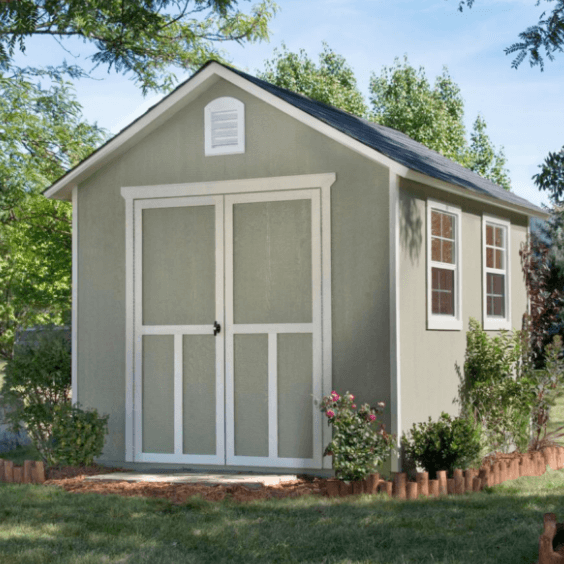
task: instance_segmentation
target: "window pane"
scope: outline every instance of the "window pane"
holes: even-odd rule
[[[454,238],[453,231],[453,226],[454,220],[453,216],[446,214],[442,214],[442,237],[453,239]]]
[[[433,237],[431,239],[431,258],[434,262],[435,261],[441,262],[441,240]]]
[[[432,313],[437,314],[450,315],[454,315],[454,273],[452,270],[432,268]]]
[[[432,235],[439,236],[441,235],[441,215],[440,213],[436,211],[432,211],[431,214],[431,231]]]
[[[499,269],[503,269],[504,268],[503,261],[503,251],[499,250],[496,249],[495,254],[495,268]]]
[[[442,262],[447,263],[454,264],[453,247],[453,243],[450,241],[446,241],[442,240]]]
[[[489,245],[493,245],[493,239],[494,241],[493,232],[493,226],[489,225],[486,225],[486,244]]]
[[[486,283],[487,315],[494,317],[505,317],[505,275],[488,273]]]
[[[486,265],[489,269],[494,267],[494,250],[491,248],[486,248]]]
[[[495,246],[503,248],[504,247],[503,238],[503,228],[497,227],[495,229]]]

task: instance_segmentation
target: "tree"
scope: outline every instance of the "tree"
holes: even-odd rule
[[[61,176],[70,167],[82,160],[106,138],[106,131],[85,122],[71,85],[61,75],[80,71],[67,68],[53,68],[40,71],[31,69],[16,70],[10,75],[0,74],[0,295],[0,358],[11,359],[16,329],[50,321],[59,325],[70,308],[71,238],[71,208],[70,203],[46,199],[39,192]],[[42,87],[38,82],[40,78],[50,84]]]
[[[550,60],[554,60],[554,53],[564,51],[564,0],[544,0],[548,2],[555,2],[550,13],[543,11],[537,24],[529,27],[519,34],[519,41],[505,49],[506,54],[518,53],[512,63],[512,67],[516,68],[529,56],[530,66],[538,66],[544,71],[544,60],[541,52],[543,48],[546,57]],[[463,11],[465,5],[470,9],[476,0],[459,0],[459,10]],[[537,5],[541,4],[541,0],[537,0]]]
[[[278,7],[270,0],[264,0],[252,7],[249,15],[237,9],[237,0],[2,0],[0,4],[0,68],[7,69],[11,66],[16,48],[24,53],[27,39],[34,36],[48,36],[63,45],[70,38],[79,38],[96,49],[95,53],[90,57],[94,66],[103,65],[121,72],[132,74],[136,83],[140,85],[144,94],[151,90],[169,89],[174,83],[175,77],[170,68],[175,67],[185,70],[195,70],[209,59],[222,60],[217,45],[231,40],[239,43],[260,41],[268,38],[268,24]]]
[[[283,43],[281,53],[275,48],[273,59],[265,61],[265,71],[257,73],[259,78],[281,87],[303,94],[315,100],[334,106],[361,117],[369,117],[369,111],[363,96],[358,88],[356,79],[353,71],[344,58],[331,50],[327,43],[323,42],[323,49],[319,56],[318,66],[310,59],[304,50],[300,49],[299,53],[291,53]]]
[[[541,172],[532,177],[539,190],[549,192],[549,196],[554,204],[560,206],[564,203],[562,196],[564,193],[564,145],[559,152],[555,153],[550,152],[542,165],[539,165]]]
[[[384,67],[380,75],[373,74],[370,83],[370,93],[371,111],[358,87],[354,72],[343,57],[335,52],[324,42],[318,65],[302,50],[293,54],[284,45],[282,53],[275,50],[273,59],[265,61],[265,71],[258,72],[259,77],[274,84],[305,95],[318,101],[335,106],[355,115],[401,131],[417,141],[508,189],[510,185],[503,150],[496,152],[486,132],[486,121],[479,115],[475,122],[469,145],[464,124],[464,104],[459,88],[453,81],[445,68],[432,87],[427,79],[423,68],[417,70],[410,65],[406,56],[402,64],[397,58],[392,67]]]

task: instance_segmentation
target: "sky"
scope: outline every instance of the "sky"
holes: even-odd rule
[[[343,56],[355,72],[360,88],[367,99],[370,76],[393,64],[394,58],[406,55],[413,66],[424,68],[431,83],[445,66],[460,88],[465,104],[465,125],[469,132],[478,113],[485,118],[489,137],[497,148],[503,145],[514,193],[538,205],[550,203],[546,193],[537,191],[532,179],[549,152],[557,152],[564,144],[564,53],[557,55],[554,62],[546,61],[544,72],[525,61],[516,70],[511,67],[513,56],[504,54],[504,49],[518,40],[518,34],[537,22],[542,10],[551,6],[543,1],[536,7],[536,0],[476,0],[472,9],[459,12],[457,0],[278,0],[279,11],[271,23],[270,42],[243,45],[224,44],[225,57],[234,65],[251,74],[263,69],[265,60],[272,58],[274,49],[284,44],[292,51],[304,50],[316,61],[325,40],[333,51]],[[85,118],[116,134],[164,96],[149,94],[145,99],[130,77],[98,69],[93,74],[96,80],[81,80],[76,83],[77,98],[82,105]],[[29,41],[26,56],[17,58],[16,63],[31,65],[54,64],[66,59],[69,64],[80,64],[88,70],[91,66],[85,55],[91,52],[81,43],[70,44],[65,51],[50,38]],[[252,3],[239,1],[239,8],[247,12]],[[189,74],[176,73],[180,81],[188,78]]]

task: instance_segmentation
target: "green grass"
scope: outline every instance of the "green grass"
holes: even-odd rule
[[[514,480],[481,493],[438,499],[400,501],[379,495],[331,499],[311,496],[295,499],[259,501],[242,505],[229,501],[214,504],[195,497],[184,506],[175,506],[164,500],[68,493],[53,487],[0,484],[0,560],[5,564],[179,563],[274,563],[278,562],[403,564],[414,563],[532,564],[538,556],[538,537],[542,530],[542,517],[545,512],[554,512],[561,521],[564,517],[564,471],[549,471],[543,477]]]

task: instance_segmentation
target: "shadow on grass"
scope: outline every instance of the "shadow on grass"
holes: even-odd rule
[[[192,497],[185,506],[174,506],[163,500],[65,493],[53,487],[0,485],[0,551],[3,563],[34,563],[53,562],[85,564],[93,562],[210,563],[286,562],[367,563],[397,564],[410,562],[531,564],[538,558],[538,538],[542,530],[542,517],[545,512],[555,512],[559,521],[564,519],[564,472],[558,471],[539,478],[544,484],[525,492],[518,482],[507,483],[488,492],[457,497],[411,501],[391,500],[380,495],[337,499],[309,497],[238,504],[228,501],[217,504]]]

